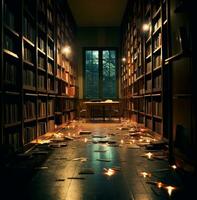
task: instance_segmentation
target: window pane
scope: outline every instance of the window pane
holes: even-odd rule
[[[88,98],[99,98],[99,59],[98,61],[99,52],[97,51],[85,51],[85,59],[86,57],[85,64],[85,97]]]
[[[113,50],[106,50],[102,52],[102,56],[103,74],[103,98],[116,98],[117,94],[116,93],[116,52]]]

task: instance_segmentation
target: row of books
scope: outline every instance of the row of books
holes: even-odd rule
[[[14,38],[13,38],[9,35],[6,34],[4,40],[4,48],[17,54],[18,52],[17,53],[16,41],[14,41]]]
[[[26,101],[24,104],[24,119],[30,119],[35,118],[36,108],[35,110],[36,106],[35,108],[35,102],[30,101]]]
[[[48,23],[49,21],[52,25],[53,21],[53,14],[52,10],[48,8],[47,11],[47,15]]]
[[[162,44],[162,40],[161,33],[159,33],[157,37],[154,39],[153,44],[153,48],[154,50],[158,48],[159,46],[160,48]]]
[[[46,89],[45,84],[45,76],[40,74],[39,73],[37,81],[38,87],[39,89],[44,90]]]
[[[35,28],[33,28],[32,23],[27,17],[24,17],[24,36],[28,39],[34,43],[35,41]]]
[[[156,55],[158,56],[154,56],[153,59],[153,68],[155,68],[159,66],[161,66],[162,62],[162,60],[161,55]]]
[[[52,115],[54,115],[54,100],[50,100],[49,102],[48,100],[48,108],[47,112],[49,116]]]
[[[47,72],[51,74],[54,74],[54,70],[53,67],[54,69],[53,63],[49,62],[47,64]]]
[[[35,74],[32,70],[24,69],[23,72],[23,81],[25,86],[35,87]]]
[[[47,126],[48,132],[50,132],[54,131],[55,127],[55,120],[52,119],[47,122]]]
[[[156,101],[153,101],[153,115],[160,116],[162,116],[162,104],[160,100],[160,102]]]
[[[33,63],[33,53],[31,49],[27,47],[25,47],[24,50],[24,59],[29,62],[32,63]]]
[[[13,130],[15,131],[9,131],[6,135],[6,139],[9,145],[11,145],[13,147],[14,151],[17,151],[19,147],[19,132],[16,131],[18,130]]]
[[[19,121],[19,115],[18,117],[19,111],[18,113],[19,109],[18,107],[20,106],[16,103],[8,103],[10,104],[5,104],[5,124],[9,124],[14,123]]]
[[[46,117],[46,102],[44,101],[38,100],[38,113],[39,117]]]
[[[38,40],[38,48],[44,52],[45,52],[45,42],[43,38],[41,37],[39,37]]]
[[[16,22],[17,16],[16,18],[16,13],[14,13],[14,11],[10,9],[11,7],[5,3],[4,6],[4,16],[5,24],[11,28],[11,29],[16,31]]]
[[[46,122],[39,122],[38,125],[38,136],[40,136],[46,133],[47,131],[47,126]]]
[[[23,136],[24,140],[24,144],[27,144],[36,138],[36,126],[28,126],[24,128],[24,138]]]
[[[41,55],[38,55],[38,66],[43,69],[45,69],[45,65],[46,61],[45,63],[45,57]]]
[[[153,82],[153,87],[156,88],[162,88],[162,79],[161,75],[157,75],[159,76],[154,77]]]
[[[16,64],[14,64],[10,62],[7,60],[5,62],[5,69],[4,67],[5,73],[5,83],[8,84],[15,85],[16,83],[16,68],[17,68]]]
[[[53,46],[52,45],[48,45],[47,53],[49,57],[54,58],[54,53]]]

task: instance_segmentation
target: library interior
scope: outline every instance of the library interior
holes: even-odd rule
[[[30,200],[174,200],[197,199],[196,189],[197,167],[197,77],[197,71],[194,47],[195,22],[194,9],[194,2],[185,0],[4,0],[0,0],[0,132],[0,198],[7,200],[13,199]]]

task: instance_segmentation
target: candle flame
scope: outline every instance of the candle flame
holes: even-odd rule
[[[87,143],[88,139],[86,138],[85,137],[84,142]]]
[[[124,140],[122,138],[120,142],[121,142],[122,145],[124,142]]]
[[[158,182],[157,184],[158,188],[160,188],[164,185],[163,184],[162,182]]]
[[[173,168],[171,169],[175,169],[173,170],[177,169],[177,166],[175,165],[170,166]]]
[[[169,196],[173,195],[172,194],[172,191],[176,189],[175,187],[171,186],[167,186],[166,188]]]
[[[145,179],[147,177],[151,177],[151,174],[146,172],[142,172],[140,173]]]
[[[104,168],[105,172],[104,174],[108,176],[111,176],[115,174],[115,170],[110,168],[108,169]]]
[[[147,159],[151,159],[151,158],[153,154],[151,152],[147,152],[149,153],[146,153],[146,156],[149,158]]]

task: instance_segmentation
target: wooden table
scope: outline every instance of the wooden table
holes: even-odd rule
[[[101,107],[102,109],[103,122],[104,120],[105,122],[106,114],[107,114],[106,111],[109,111],[110,117],[111,119],[111,113],[113,109],[116,109],[118,113],[118,117],[120,121],[120,112],[121,114],[120,109],[120,102],[118,101],[103,101],[95,102],[91,101],[87,101],[83,103],[86,105],[88,116],[89,119],[94,118],[94,111],[96,107]]]

